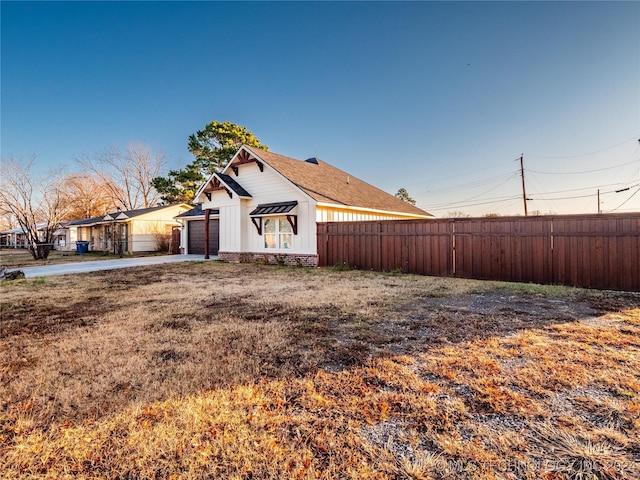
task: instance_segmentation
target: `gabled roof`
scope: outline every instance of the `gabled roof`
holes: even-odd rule
[[[171,205],[167,205],[124,211],[117,210],[119,211],[109,213],[103,216],[74,220],[69,222],[66,226],[88,226],[115,220],[125,220],[160,210],[176,206],[177,205],[183,205],[187,207],[190,205],[184,204],[175,204]]]
[[[240,197],[251,198],[251,194],[248,192],[229,175],[215,172],[214,175],[216,177],[226,186],[230,189]]]
[[[12,229],[0,232],[1,235],[10,234],[24,234],[25,232],[22,227],[17,227]],[[37,232],[43,230],[47,227],[48,223],[46,222],[39,222],[35,224]],[[60,222],[55,228],[65,228],[68,222]]]
[[[106,215],[112,218],[119,219],[131,218],[142,215],[174,206],[175,205],[166,205],[162,206],[150,207],[147,208],[123,211],[118,210],[118,211],[110,213]]]
[[[175,217],[176,218],[183,218],[200,217],[204,217],[204,211],[201,204],[198,204],[193,208]],[[211,214],[215,215],[219,214],[219,210],[211,210]]]
[[[12,229],[0,232],[0,234],[11,234],[15,233],[17,234],[24,233],[24,229],[21,227],[17,227]]]
[[[95,217],[83,219],[73,220],[69,222],[68,222],[67,226],[87,226],[99,223],[103,220],[103,216],[98,216],[100,217]]]
[[[422,216],[433,216],[427,212],[403,201],[398,198],[343,171],[321,160],[315,158],[302,161],[246,145],[241,147],[269,165],[279,173],[318,202],[363,208],[382,211],[397,212]],[[233,161],[224,170],[233,167]]]

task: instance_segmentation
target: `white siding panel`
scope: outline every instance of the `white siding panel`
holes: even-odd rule
[[[254,163],[239,166],[239,176],[236,177],[232,171],[227,172],[259,203],[272,203],[290,200],[299,200],[308,197],[289,182],[285,180],[278,174],[265,165],[264,170],[261,172],[255,163]]]
[[[317,222],[335,222],[358,221],[382,220],[403,219],[407,219],[407,216],[371,212],[346,209],[341,209],[337,206],[335,207],[319,207],[317,208],[315,217]]]
[[[129,246],[132,252],[146,252],[157,251],[158,247],[155,234],[135,234],[130,237],[129,241],[132,243]]]

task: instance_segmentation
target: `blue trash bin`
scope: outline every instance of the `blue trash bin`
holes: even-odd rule
[[[87,241],[77,241],[76,244],[76,250],[77,254],[82,255],[87,253],[88,252],[88,248],[89,242]]]

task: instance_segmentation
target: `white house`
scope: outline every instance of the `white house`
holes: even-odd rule
[[[318,264],[316,222],[337,221],[408,219],[428,218],[432,215],[316,158],[312,158],[302,161],[252,147],[242,146],[222,172],[212,174],[196,194],[194,202],[200,206],[178,219],[183,223],[181,243],[185,253],[217,254],[220,259],[229,261],[279,263],[314,266]]]

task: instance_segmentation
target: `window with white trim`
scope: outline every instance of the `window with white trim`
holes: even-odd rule
[[[270,217],[264,218],[263,231],[264,245],[265,249],[292,249],[293,233],[293,229],[291,224],[286,217]]]

